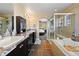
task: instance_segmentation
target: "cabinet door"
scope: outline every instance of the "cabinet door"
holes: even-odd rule
[[[28,43],[27,39],[22,42],[22,47],[20,48],[21,52],[20,55],[23,56],[27,56],[28,54],[28,48],[27,41]]]
[[[14,50],[7,55],[8,56],[27,56],[29,53],[33,45],[33,40],[32,42],[33,38],[33,34],[30,35],[30,36],[18,45],[17,46]],[[35,39],[35,38],[34,37],[34,39]]]
[[[24,55],[23,52],[24,52],[23,47],[24,46],[23,42],[19,44],[14,50],[10,52],[7,56],[19,56]]]
[[[19,53],[18,55],[21,56],[25,56],[25,51],[26,53],[25,48],[25,41],[26,43],[25,39],[24,41],[17,46],[17,47],[19,50],[18,54]]]

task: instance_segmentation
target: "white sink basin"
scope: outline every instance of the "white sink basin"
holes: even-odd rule
[[[4,37],[4,39],[2,40],[0,40],[0,47],[6,48],[16,44],[21,41],[24,37],[25,36],[10,36],[8,37]]]

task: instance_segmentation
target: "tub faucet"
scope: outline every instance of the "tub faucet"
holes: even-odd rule
[[[75,41],[76,37],[75,35],[75,31],[74,33],[73,31],[71,39],[74,41]]]
[[[74,33],[73,34],[71,39],[74,41],[78,41],[79,43],[79,35],[78,35]]]

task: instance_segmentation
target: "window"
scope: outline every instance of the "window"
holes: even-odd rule
[[[65,26],[70,26],[71,22],[71,18],[70,15],[66,15],[65,18]]]

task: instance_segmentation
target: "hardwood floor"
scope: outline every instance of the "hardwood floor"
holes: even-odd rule
[[[42,42],[40,46],[38,46],[38,48],[34,50],[32,54],[30,55],[35,56],[53,56],[53,55],[51,51],[51,46],[47,40],[42,40]]]

